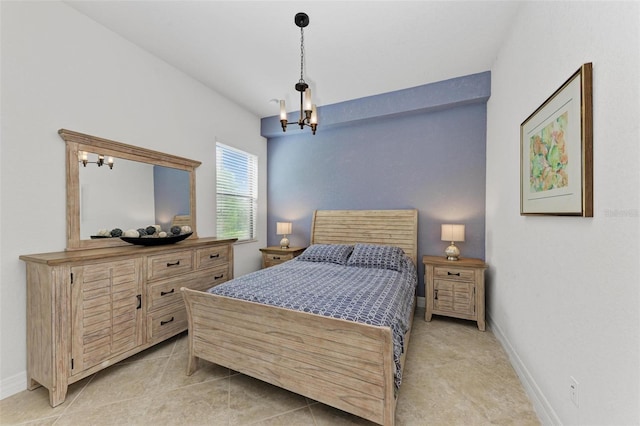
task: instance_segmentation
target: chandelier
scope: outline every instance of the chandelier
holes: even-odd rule
[[[298,124],[301,130],[304,126],[308,126],[312,129],[312,134],[315,135],[318,123],[316,105],[311,103],[311,90],[304,79],[304,29],[309,23],[309,18],[307,14],[300,12],[295,15],[294,22],[300,29],[301,34],[300,59],[300,80],[295,85],[295,90],[300,92],[300,114],[297,122],[288,122],[287,114],[284,100],[280,100],[280,120],[282,127],[284,133],[288,124]]]

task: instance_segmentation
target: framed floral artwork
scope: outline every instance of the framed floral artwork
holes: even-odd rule
[[[592,63],[585,63],[553,94],[521,124],[521,215],[559,215],[593,217],[593,181],[592,136],[593,119],[592,112]]]

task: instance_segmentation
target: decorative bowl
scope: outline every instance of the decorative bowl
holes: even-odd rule
[[[183,240],[191,236],[193,232],[183,234],[164,237],[154,237],[150,236],[142,237],[126,237],[122,236],[119,238],[128,243],[136,245],[151,246],[173,244]]]

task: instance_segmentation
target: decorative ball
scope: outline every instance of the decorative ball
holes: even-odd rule
[[[178,226],[172,226],[170,230],[173,235],[179,235],[181,232],[181,228]]]
[[[160,225],[156,224],[152,226],[156,229],[156,233],[158,233],[162,231],[162,229]]]
[[[140,237],[148,235],[146,229],[144,228],[138,228],[137,230],[140,236]]]
[[[111,236],[110,231],[107,229],[100,229],[97,233],[98,236]]]
[[[156,228],[153,226],[147,226],[145,230],[146,230],[147,235],[152,235],[156,233]]]
[[[163,238],[167,237],[167,233],[164,231],[160,231],[162,232],[159,232],[158,236],[161,238]]]
[[[113,237],[118,237],[122,236],[123,232],[120,228],[115,228],[110,231],[110,235]]]
[[[188,233],[192,232],[191,226],[185,225],[181,227],[181,233],[185,234]]]
[[[138,238],[140,235],[138,231],[134,229],[130,229],[126,231],[125,230],[124,235],[125,237]]]

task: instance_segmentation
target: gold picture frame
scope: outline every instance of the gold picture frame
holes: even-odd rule
[[[520,146],[521,150],[520,166],[521,172],[521,215],[552,215],[593,217],[593,156],[592,63],[585,63],[555,92],[521,124]]]

